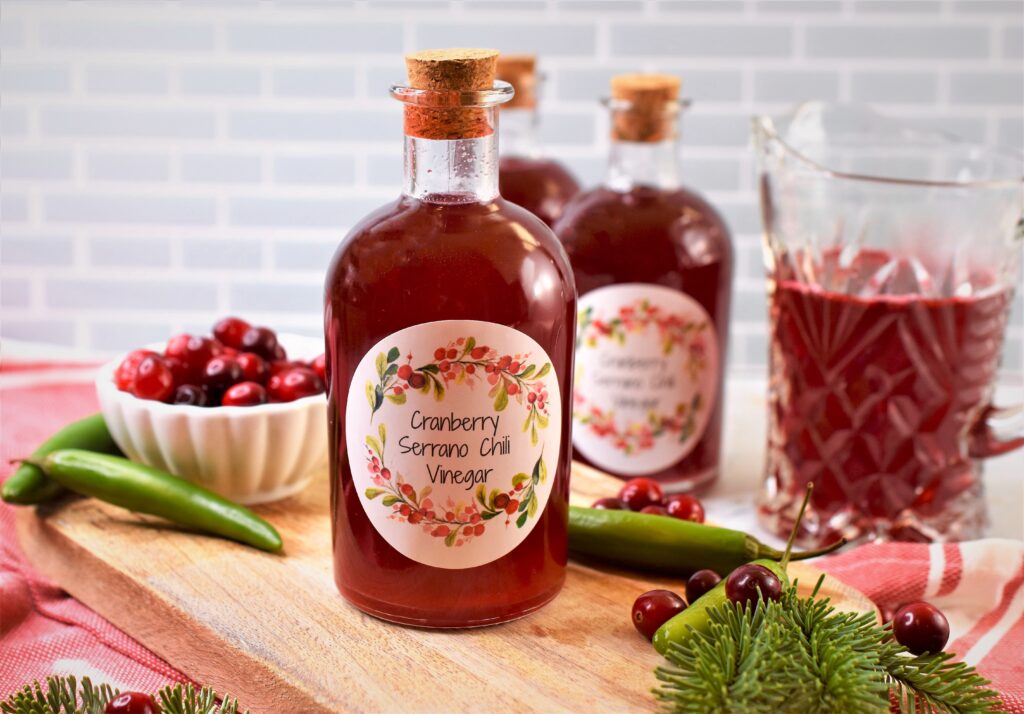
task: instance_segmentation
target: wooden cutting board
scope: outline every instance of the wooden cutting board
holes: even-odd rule
[[[433,631],[404,628],[369,617],[347,604],[334,588],[331,566],[326,474],[299,496],[255,509],[280,529],[288,555],[273,556],[224,541],[176,531],[157,519],[136,515],[93,500],[75,500],[18,514],[19,539],[29,558],[43,573],[196,681],[235,695],[253,711],[277,714],[352,711],[579,711],[591,708],[607,711],[648,711],[654,708],[652,671],[662,660],[631,626],[629,608],[638,594],[658,586],[682,591],[682,579],[658,579],[571,563],[563,592],[550,605],[521,620],[496,627],[455,631]],[[620,481],[578,465],[572,476],[573,502],[586,506],[598,497],[616,494]],[[825,590],[846,609],[872,609],[872,603],[856,591],[828,577]],[[790,571],[810,587],[820,571],[796,562]]]

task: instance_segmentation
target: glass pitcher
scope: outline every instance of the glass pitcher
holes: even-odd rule
[[[952,541],[980,537],[986,524],[979,459],[1024,446],[1024,408],[995,409],[990,402],[1021,260],[1024,177],[1021,157],[965,143],[941,133],[915,129],[858,107],[809,102],[782,118],[755,117],[753,131],[758,160],[770,318],[769,424],[766,473],[759,499],[760,518],[777,534],[789,532],[808,481],[815,487],[799,536],[806,545],[838,538]]]

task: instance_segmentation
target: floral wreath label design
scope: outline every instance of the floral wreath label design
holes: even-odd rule
[[[355,370],[346,406],[346,447],[355,488],[366,514],[378,533],[403,555],[430,566],[453,569],[476,567],[500,558],[518,546],[532,530],[548,502],[560,453],[562,408],[558,380],[546,351],[530,337],[504,325],[472,320],[446,320],[417,325],[395,332],[375,345],[362,359]]]
[[[704,432],[714,404],[720,369],[718,339],[710,316],[698,302],[680,291],[649,284],[622,284],[597,289],[582,296],[579,301],[573,413],[573,446],[599,468],[629,476],[658,472],[680,461],[692,450]]]

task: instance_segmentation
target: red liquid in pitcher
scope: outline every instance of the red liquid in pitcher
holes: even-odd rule
[[[523,207],[535,214],[549,226],[553,226],[562,214],[566,204],[579,190],[579,185],[573,176],[558,162],[549,159],[531,158],[513,155],[501,157],[499,179],[500,193],[505,199]]]
[[[382,537],[368,519],[353,483],[352,468],[366,468],[366,464],[350,464],[346,450],[344,415],[350,380],[359,361],[379,340],[404,328],[440,320],[479,320],[505,325],[528,335],[547,350],[559,381],[562,403],[569,406],[575,302],[572,280],[555,239],[534,216],[504,200],[465,203],[439,195],[423,201],[406,196],[368,216],[341,247],[327,275],[326,334],[327,344],[339,346],[330,365],[329,418],[332,435],[332,513],[336,582],[341,592],[361,609],[393,621],[435,627],[460,627],[489,624],[525,614],[553,598],[562,585],[567,557],[567,513],[570,446],[569,419],[563,420],[559,460],[552,465],[553,491],[530,534],[509,553],[482,566],[460,569],[435,568],[403,556]]]
[[[1004,290],[977,297],[930,298],[917,295],[880,295],[861,297],[834,293],[781,279],[771,295],[772,428],[769,437],[768,495],[777,494],[778,501],[761,505],[775,531],[788,530],[789,517],[773,521],[779,502],[787,509],[800,501],[807,483],[814,482],[807,536],[821,543],[832,539],[842,530],[848,535],[874,531],[902,539],[922,537],[914,532],[914,514],[933,522],[954,499],[976,487],[978,476],[968,455],[967,436],[987,404],[998,362],[1011,294]],[[852,262],[857,268],[888,263],[887,255],[866,250]]]
[[[722,412],[722,389],[728,329],[733,254],[728,229],[716,211],[700,196],[685,189],[667,190],[641,185],[623,193],[602,187],[581,194],[567,206],[563,217],[555,227],[572,263],[580,296],[599,288],[624,283],[648,283],[681,291],[699,303],[711,318],[719,346],[718,382],[705,431],[691,451],[678,462],[657,472],[643,474],[677,488],[687,489],[705,485],[716,477],[720,452]],[[575,449],[574,458],[600,468]]]

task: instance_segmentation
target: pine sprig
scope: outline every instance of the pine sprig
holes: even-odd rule
[[[47,677],[45,690],[38,680],[11,695],[0,703],[1,714],[103,714],[106,704],[121,693],[107,684],[94,686],[88,677],[83,677],[80,683],[74,676],[63,677]],[[190,684],[182,685],[176,684],[161,688],[153,698],[159,700],[162,714],[239,714],[238,701],[226,695],[221,703],[217,702],[219,696],[213,689],[206,687],[197,690]]]
[[[710,628],[706,633],[696,633],[684,644],[671,643],[666,656],[672,666],[660,667],[654,672],[662,684],[654,693],[669,711],[679,712],[831,714],[835,712],[889,712],[891,696],[901,712],[912,714],[989,714],[999,710],[1001,700],[972,666],[949,662],[952,654],[913,655],[892,639],[890,629],[878,626],[872,613],[840,613],[826,599],[815,599],[821,580],[810,597],[798,597],[795,585],[787,588],[778,602],[762,602],[748,609],[728,601],[708,610]]]

